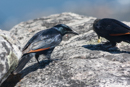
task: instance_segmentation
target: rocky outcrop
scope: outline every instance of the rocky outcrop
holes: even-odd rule
[[[0,30],[0,85],[5,81],[10,74],[16,67],[21,56],[21,52],[20,49],[19,49],[17,44],[15,43],[18,43],[16,40],[12,39],[8,31],[4,31]]]
[[[22,70],[21,75],[22,73],[22,78],[20,82],[16,83],[15,87],[20,87],[18,86],[25,87],[77,87],[128,87],[130,86],[130,57],[129,59],[130,44],[124,42],[117,44],[119,45],[119,49],[107,49],[108,44],[103,43],[107,41],[103,38],[102,39],[102,43],[98,43],[97,41],[97,37],[96,33],[92,30],[92,26],[91,26],[95,18],[93,17],[87,17],[79,15],[72,13],[63,13],[61,14],[51,15],[51,16],[40,18],[21,23],[12,28],[10,31],[11,36],[15,37],[21,43],[22,47],[26,44],[29,39],[37,32],[44,29],[49,28],[57,24],[62,23],[69,25],[73,30],[79,33],[79,35],[73,36],[74,35],[69,35],[64,37],[63,40],[60,45],[55,48],[51,56],[51,57],[54,61],[48,63],[46,59],[42,56],[40,56],[41,64],[43,65],[39,66],[36,61],[35,58],[32,58],[29,63],[27,63],[26,67]],[[130,22],[124,22],[126,23],[130,26]]]

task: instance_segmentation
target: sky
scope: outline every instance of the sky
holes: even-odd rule
[[[71,12],[76,13],[81,15],[97,17],[98,18],[106,18],[104,17],[110,18],[114,18],[123,21],[130,21],[130,9],[129,11],[130,5],[130,0],[7,0],[0,0],[0,29],[7,30],[9,30],[14,26],[19,23],[24,21],[28,21],[28,20],[37,18],[47,16],[54,14],[58,14],[64,12]]]

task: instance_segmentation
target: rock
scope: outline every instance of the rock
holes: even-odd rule
[[[4,31],[0,30],[0,85],[5,81],[10,74],[16,67],[18,63],[18,59],[19,60],[21,56],[21,52],[19,48],[18,47],[15,42],[19,43],[17,41],[12,39],[8,31]]]
[[[92,24],[95,18],[93,17],[87,17],[72,13],[64,13],[60,14],[52,15],[47,17],[39,18],[25,22],[23,22],[17,25],[10,30],[11,35],[17,39],[19,40],[23,47],[32,36],[37,32],[44,29],[49,28],[57,24],[62,23],[69,25],[72,29],[80,34],[81,35],[74,36],[70,35],[66,37],[66,36],[62,39],[64,39],[59,46],[56,47],[53,52],[51,56],[54,61],[53,61],[49,63],[45,60],[43,60],[43,56],[40,56],[42,66],[43,67],[39,67],[35,58],[32,58],[31,60],[22,71],[21,73],[23,79],[14,86],[16,87],[20,87],[18,86],[25,87],[57,87],[115,87],[129,87],[130,85],[130,57],[129,59],[130,53],[130,44],[123,42],[118,44],[119,46],[120,44],[119,49],[107,49],[108,44],[102,44],[107,41],[106,39],[102,38],[102,43],[98,43],[97,41],[97,37],[96,33],[92,30]],[[127,23],[130,27],[130,22],[124,22]]]

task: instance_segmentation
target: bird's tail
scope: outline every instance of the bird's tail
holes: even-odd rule
[[[13,70],[13,74],[17,74],[18,73],[23,69],[26,64],[33,56],[31,53],[29,54],[24,54],[21,58],[18,65],[14,71]]]

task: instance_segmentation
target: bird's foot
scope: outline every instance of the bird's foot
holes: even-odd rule
[[[54,60],[49,59],[51,60],[46,60],[41,62],[43,63],[38,63],[40,68],[42,68],[49,64],[49,63],[53,61]]]

